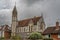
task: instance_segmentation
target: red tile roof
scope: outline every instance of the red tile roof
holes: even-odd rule
[[[41,17],[36,17],[32,18],[19,21],[18,22],[18,26],[21,27],[28,26],[29,23],[32,19],[32,21],[34,24],[35,25],[36,25],[40,18],[43,18]]]
[[[58,30],[57,28],[56,30],[56,26],[52,27],[48,27],[42,34],[46,35],[47,34],[60,34],[60,25]]]

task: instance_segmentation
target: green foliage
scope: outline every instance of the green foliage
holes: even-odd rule
[[[15,40],[20,40],[21,38],[21,37],[17,35],[18,36],[13,36],[12,39]]]
[[[5,38],[4,37],[0,37],[0,40],[4,40]]]
[[[31,39],[42,39],[43,38],[41,34],[42,33],[34,32],[33,34],[32,32],[28,38]]]
[[[4,37],[0,37],[0,39],[4,39]]]

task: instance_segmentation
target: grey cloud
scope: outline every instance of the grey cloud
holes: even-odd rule
[[[11,7],[11,1],[9,0],[0,0],[0,9],[10,9]]]
[[[28,6],[30,6],[38,2],[41,2],[45,0],[19,0]]]
[[[19,20],[22,20],[26,18],[34,17],[34,16],[40,16],[42,12],[44,16],[44,19],[47,26],[55,25],[56,20],[58,18],[60,19],[60,0],[16,0],[17,2],[16,1],[17,11],[18,11],[18,18]],[[0,20],[1,20],[0,22],[2,22],[0,23],[0,26],[1,24],[5,24],[6,23],[6,24],[11,24],[11,14],[12,14],[12,10],[10,12],[9,11],[3,11],[2,12],[0,11],[0,15],[4,15],[4,16],[0,16]],[[5,4],[4,3],[2,3],[3,1],[0,1],[0,3],[2,3],[1,5],[1,7],[0,7],[1,9],[4,9],[4,8],[7,9],[7,8],[11,8],[12,7],[13,9],[14,3],[12,2],[9,3],[9,1],[7,1],[8,2],[8,4],[6,4],[6,3]],[[6,4],[7,5],[6,7],[3,7]],[[6,1],[4,1],[5,3]],[[12,3],[10,4],[10,3]],[[9,6],[8,5],[9,4]],[[15,0],[14,0],[15,1]],[[4,5],[3,4],[4,4]],[[8,15],[9,15],[9,16]],[[60,20],[59,21],[60,21]]]
[[[51,26],[51,25],[55,25],[55,22],[56,22],[57,18],[59,18],[60,19],[59,15],[60,15],[60,0],[43,0],[43,1],[40,1],[40,0],[26,0],[24,1],[26,5],[26,9],[25,8],[23,12],[19,12],[19,14],[21,14],[19,15],[19,19],[24,19],[25,18],[33,17],[33,16],[40,16],[41,12],[43,12],[44,15],[44,20],[45,20],[46,25]],[[29,5],[27,6],[27,4]],[[22,4],[23,5],[24,3]],[[20,15],[22,15],[20,16]],[[26,3],[27,2],[27,3]]]
[[[2,25],[6,24],[11,25],[11,12],[8,8],[7,11],[5,8],[4,10],[0,10],[0,25]]]
[[[37,2],[42,1],[44,0],[27,0],[27,2],[28,6],[29,6]]]

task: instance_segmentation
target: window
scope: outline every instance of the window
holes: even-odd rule
[[[25,33],[25,29],[24,27],[24,31]]]
[[[58,38],[60,38],[60,35],[58,35]]]

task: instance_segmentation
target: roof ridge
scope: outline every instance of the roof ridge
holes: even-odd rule
[[[28,18],[21,20],[20,21],[22,21],[34,19],[34,17],[32,18]],[[40,17],[39,18],[42,16],[39,16],[37,17],[36,18]],[[18,21],[18,22],[19,22],[19,21]]]
[[[30,18],[18,21],[18,25],[21,26],[27,26],[28,25],[30,20],[32,20],[35,26],[37,24],[37,20],[38,22],[41,17],[42,16],[40,16],[35,18]]]

